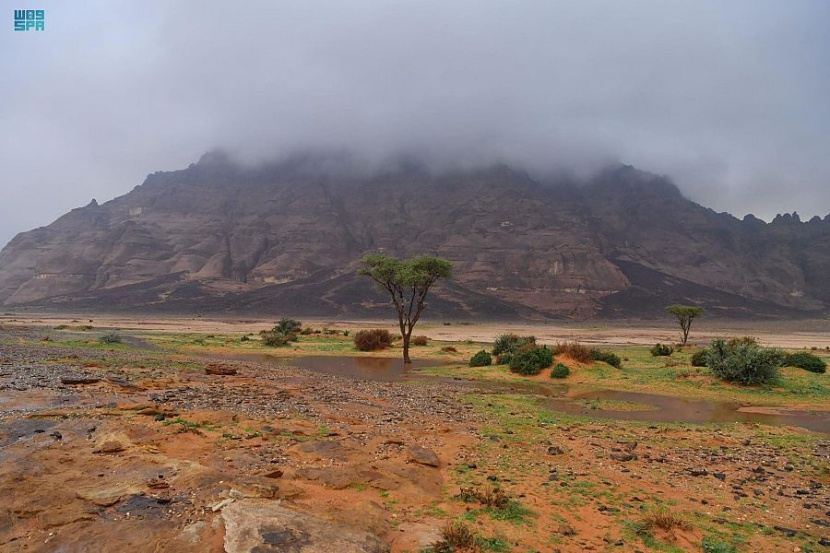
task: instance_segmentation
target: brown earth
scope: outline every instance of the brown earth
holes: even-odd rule
[[[247,362],[223,361],[236,375],[205,375],[206,361],[171,354],[162,360],[150,350],[100,351],[31,344],[54,319],[39,323],[0,325],[0,548],[3,552],[228,551],[223,510],[230,505],[271,504],[378,537],[392,552],[417,551],[435,541],[447,520],[468,513],[473,528],[483,536],[500,538],[513,551],[653,551],[631,528],[651,509],[662,505],[691,524],[652,532],[654,538],[684,551],[699,551],[705,527],[740,527],[746,538],[739,551],[800,551],[830,539],[830,438],[815,435],[810,451],[789,448],[786,436],[799,430],[737,425],[718,427],[636,425],[606,421],[537,418],[531,402],[518,401],[503,412],[488,410],[488,403],[503,401],[487,390],[432,382],[366,382]],[[95,318],[95,324],[201,332],[262,328],[262,322],[123,320]],[[530,513],[508,522],[486,514],[475,500],[463,502],[463,487],[483,493],[497,486]],[[494,330],[486,327],[439,327],[430,335],[479,336]],[[596,336],[636,341],[637,329],[596,330]],[[534,334],[559,339],[566,330],[533,328]],[[795,334],[777,339],[816,342],[821,336]],[[281,551],[267,541],[265,532],[260,551]]]

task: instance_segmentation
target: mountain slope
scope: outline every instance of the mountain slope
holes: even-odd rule
[[[729,315],[796,315],[822,312],[830,301],[830,218],[802,223],[789,214],[768,224],[750,217],[742,221],[689,202],[668,180],[624,166],[607,170],[588,182],[576,183],[566,178],[540,183],[522,172],[503,166],[434,176],[415,165],[370,175],[319,169],[325,158],[305,157],[255,169],[238,167],[222,155],[213,152],[185,170],[150,175],[142,185],[112,201],[73,210],[47,227],[19,234],[0,254],[0,299],[4,304],[70,308],[277,312],[305,315],[368,315],[387,309],[385,298],[355,274],[364,253],[378,250],[394,255],[438,254],[454,262],[456,278],[437,289],[430,310],[446,316],[547,317],[633,316],[659,312],[662,306],[675,301],[698,302]]]

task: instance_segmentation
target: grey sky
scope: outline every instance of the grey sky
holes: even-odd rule
[[[830,213],[830,2],[823,0],[638,1],[330,0],[220,2],[209,0],[84,1],[28,0],[0,10],[0,193],[0,245],[22,231],[47,224],[63,213],[97,198],[100,203],[129,191],[153,171],[184,168],[207,150],[220,146],[249,160],[277,156],[298,148],[346,148],[373,159],[404,152],[446,164],[474,164],[498,160],[540,169],[562,166],[586,171],[615,160],[672,177],[688,197],[714,209],[766,217],[797,210],[803,218]],[[12,11],[24,7],[46,9],[46,31],[13,32]]]

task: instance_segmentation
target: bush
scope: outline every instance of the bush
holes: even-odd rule
[[[706,359],[706,364],[712,371],[714,375],[728,381],[744,385],[755,385],[772,383],[779,378],[778,370],[786,357],[780,350],[760,347],[754,339],[740,338],[726,342],[722,339],[713,340]]]
[[[695,352],[692,356],[690,362],[693,367],[707,367],[707,361],[709,350],[704,348]]]
[[[563,343],[557,343],[553,350],[554,355],[565,355],[574,360],[583,363],[589,363],[593,361],[593,353],[591,349],[577,342],[567,342]]]
[[[380,329],[372,329],[370,330],[362,330],[357,332],[354,337],[354,342],[357,349],[361,351],[374,351],[384,349],[392,345],[392,337],[388,330]]]
[[[819,357],[814,354],[806,352],[799,352],[787,355],[783,363],[784,366],[788,366],[797,367],[818,374],[825,374],[827,366],[825,362]]]
[[[279,347],[286,346],[291,340],[291,336],[273,331],[264,331],[260,332],[262,344],[272,347]]]
[[[243,335],[240,339],[240,343],[241,342],[249,341],[250,340],[248,336],[247,335]]]
[[[660,344],[662,343],[658,343],[653,346],[650,351],[651,355],[655,357],[662,356],[666,357],[671,355],[674,351],[672,347],[668,345]]]
[[[704,553],[737,553],[737,550],[734,545],[722,541],[718,538],[714,536],[705,536],[702,542],[702,549]]]
[[[105,344],[113,344],[122,343],[122,339],[120,335],[114,332],[110,332],[102,336],[98,339],[100,343]]]
[[[600,361],[604,362],[613,367],[620,369],[621,367],[621,361],[619,357],[615,354],[611,352],[602,351],[598,349],[591,349],[592,357],[593,361]]]
[[[533,346],[513,354],[509,364],[510,371],[525,375],[536,375],[540,373],[542,369],[550,366],[553,361],[553,352],[543,346]]]
[[[427,336],[419,335],[420,336],[416,336],[411,339],[411,344],[415,346],[425,346],[428,344],[428,340]]]
[[[495,363],[499,365],[509,365],[512,359],[513,354],[509,353],[506,353],[496,356]]]
[[[492,365],[492,355],[485,350],[482,350],[473,355],[469,362],[469,367],[475,367],[488,366]]]
[[[300,321],[288,318],[282,318],[277,324],[272,331],[276,331],[282,334],[286,334],[287,335],[296,333],[302,326]]]
[[[536,338],[533,336],[521,336],[511,333],[509,334],[502,334],[496,338],[492,352],[493,355],[498,356],[504,354],[510,354],[515,353],[524,346],[528,345],[533,346],[536,344]]]
[[[557,363],[554,367],[551,372],[551,378],[565,378],[570,375],[570,369],[565,365],[561,363]]]

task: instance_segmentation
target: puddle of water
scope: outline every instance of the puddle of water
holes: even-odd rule
[[[601,418],[609,418],[617,420],[633,420],[657,422],[720,423],[742,422],[794,426],[824,433],[830,434],[830,411],[791,411],[776,413],[764,413],[739,411],[744,405],[738,403],[694,400],[651,394],[606,390],[585,392],[572,392],[565,398],[548,398],[542,401],[545,406],[555,410]],[[592,409],[584,404],[593,400],[600,401],[616,401],[646,405],[653,409],[645,411],[620,411],[608,409]]]
[[[584,391],[572,389],[565,384],[509,383],[470,381],[420,375],[412,370],[441,364],[441,360],[416,360],[412,365],[404,365],[402,359],[369,357],[317,356],[281,358],[265,354],[244,354],[233,357],[243,360],[291,366],[339,376],[380,381],[399,381],[413,379],[442,382],[452,385],[478,387],[498,393],[520,393],[543,396],[542,405],[556,411],[599,418],[656,422],[716,423],[742,422],[792,426],[830,434],[830,411],[790,411],[775,413],[738,411],[749,407],[740,403],[693,400],[661,395],[608,390]],[[591,409],[590,405],[595,399],[600,407],[603,401],[645,405],[648,409],[634,410],[616,410],[605,408]]]

